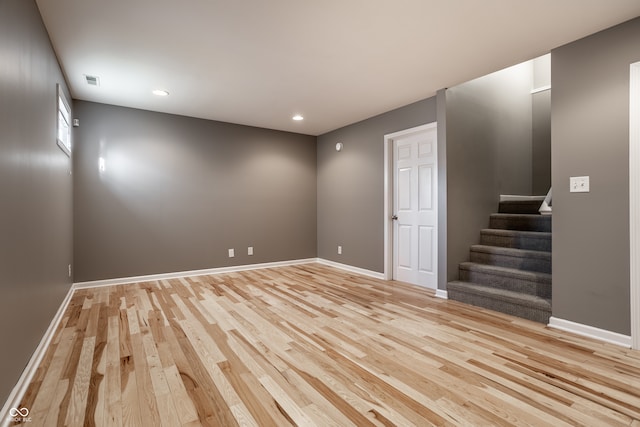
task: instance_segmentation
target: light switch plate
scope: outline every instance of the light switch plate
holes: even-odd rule
[[[589,176],[582,176],[578,177],[570,177],[570,192],[590,192],[590,187]]]

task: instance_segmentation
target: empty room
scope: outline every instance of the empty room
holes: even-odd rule
[[[640,426],[640,4],[636,0],[446,1],[166,1],[0,0],[0,341],[0,426],[512,426]]]

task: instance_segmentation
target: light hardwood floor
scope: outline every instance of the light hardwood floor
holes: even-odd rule
[[[549,329],[538,324],[433,297],[430,291],[398,282],[387,282],[347,273],[316,264],[80,290],[76,291],[52,342],[21,404],[30,410],[31,426],[80,425],[129,426],[352,426],[429,425],[640,426],[640,353]]]

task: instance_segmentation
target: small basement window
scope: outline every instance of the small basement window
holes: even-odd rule
[[[57,144],[69,157],[71,154],[71,111],[68,103],[60,85],[58,83],[57,88]]]

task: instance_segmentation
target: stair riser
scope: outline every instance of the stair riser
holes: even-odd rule
[[[466,293],[456,290],[448,290],[448,298],[457,301],[472,305],[481,307],[511,315],[523,318],[545,324],[548,324],[551,314],[551,310],[538,309],[507,302],[480,295]]]
[[[551,232],[551,218],[546,216],[538,215],[540,216],[532,216],[527,218],[519,217],[514,218],[498,217],[490,217],[490,228],[497,229],[528,231]]]
[[[524,214],[538,214],[542,201],[540,200],[536,200],[532,201],[515,201],[499,202],[499,213]]]
[[[493,274],[479,271],[460,269],[459,274],[459,281],[471,282],[502,289],[538,296],[544,298],[551,298],[551,284],[535,282],[524,279],[520,279]]]
[[[486,245],[518,249],[544,251],[550,252],[552,247],[550,238],[539,238],[516,236],[503,236],[481,233],[481,244]]]
[[[546,259],[534,258],[518,257],[493,253],[477,252],[472,250],[470,253],[470,260],[473,262],[504,267],[512,268],[525,271],[531,271],[551,274],[551,259],[547,260]]]

